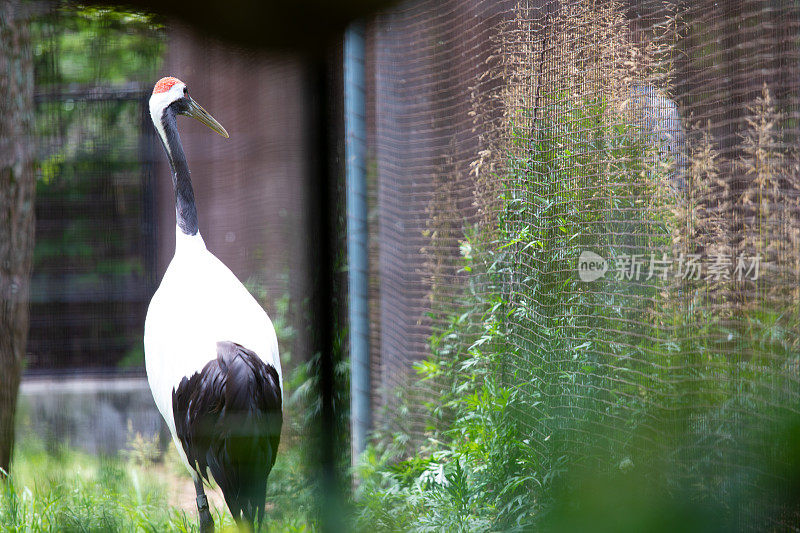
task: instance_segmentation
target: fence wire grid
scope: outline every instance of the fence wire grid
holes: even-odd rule
[[[373,22],[367,31],[368,113],[372,214],[371,277],[373,417],[381,434],[408,439],[407,458],[443,436],[466,401],[477,416],[496,417],[516,429],[517,451],[547,472],[651,467],[665,483],[698,501],[721,502],[738,526],[779,528],[798,523],[796,511],[787,510],[763,487],[788,495],[787,472],[779,472],[784,450],[771,445],[783,419],[799,411],[798,305],[800,246],[798,123],[800,9],[792,2],[469,1],[406,2]],[[462,434],[480,449],[480,435]]]
[[[397,452],[391,472],[411,472],[425,489],[458,486],[459,475],[482,497],[452,511],[462,530],[528,529],[547,516],[558,530],[579,529],[560,508],[579,499],[602,506],[621,493],[663,490],[679,503],[658,510],[721,529],[790,529],[800,523],[797,460],[800,399],[800,6],[787,0],[699,1],[419,0],[405,3],[366,21],[366,132],[369,199],[371,408],[376,441]],[[317,403],[304,366],[308,343],[302,304],[309,292],[302,236],[305,174],[308,168],[304,70],[301,59],[229,48],[180,26],[163,28],[132,14],[73,12],[46,8],[32,26],[36,72],[37,239],[32,278],[28,373],[95,369],[142,372],[141,328],[148,300],[173,252],[174,206],[168,166],[152,130],[146,104],[154,79],[177,73],[232,134],[225,145],[198,124],[181,123],[207,244],[264,303],[278,330],[287,378],[286,450],[300,447]],[[318,460],[295,457],[284,472],[294,484],[275,484],[276,512],[295,507],[310,483],[293,469]],[[404,529],[447,530],[432,517]],[[388,516],[402,503],[386,497],[380,507]],[[625,477],[616,484],[603,484],[610,473]]]

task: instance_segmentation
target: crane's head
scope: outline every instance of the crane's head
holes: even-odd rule
[[[161,134],[163,117],[169,111],[194,118],[207,126],[214,131],[226,138],[230,137],[225,129],[206,111],[189,96],[187,87],[183,82],[174,77],[166,77],[159,80],[156,84],[149,102],[150,114],[154,123]]]

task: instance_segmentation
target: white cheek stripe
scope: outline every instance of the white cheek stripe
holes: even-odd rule
[[[169,155],[170,159],[172,158],[171,150],[166,140],[166,134],[163,127],[162,119],[164,111],[169,104],[182,97],[185,84],[181,83],[176,83],[168,91],[161,93],[153,94],[149,101],[149,108],[152,121]]]
[[[166,140],[166,135],[161,120],[154,120],[154,124],[156,128],[165,148],[169,156],[171,160],[172,158],[171,151],[169,145]]]

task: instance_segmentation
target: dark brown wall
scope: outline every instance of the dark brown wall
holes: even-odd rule
[[[173,75],[184,81],[193,97],[228,130],[230,139],[220,137],[198,122],[185,118],[179,118],[180,134],[189,163],[197,201],[201,233],[209,249],[227,265],[243,282],[253,275],[262,275],[268,287],[268,298],[271,303],[288,289],[283,277],[297,268],[302,244],[301,223],[303,155],[303,117],[300,63],[294,59],[227,47],[181,28],[171,31],[162,75]],[[166,157],[161,154],[156,172],[158,213],[158,269],[160,278],[173,255],[175,223],[173,195]]]

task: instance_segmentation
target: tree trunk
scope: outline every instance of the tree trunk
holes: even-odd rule
[[[14,414],[28,332],[28,302],[34,231],[34,196],[35,192],[33,118],[33,66],[27,22],[20,0],[0,1],[0,428],[0,468],[8,473],[14,441]]]

